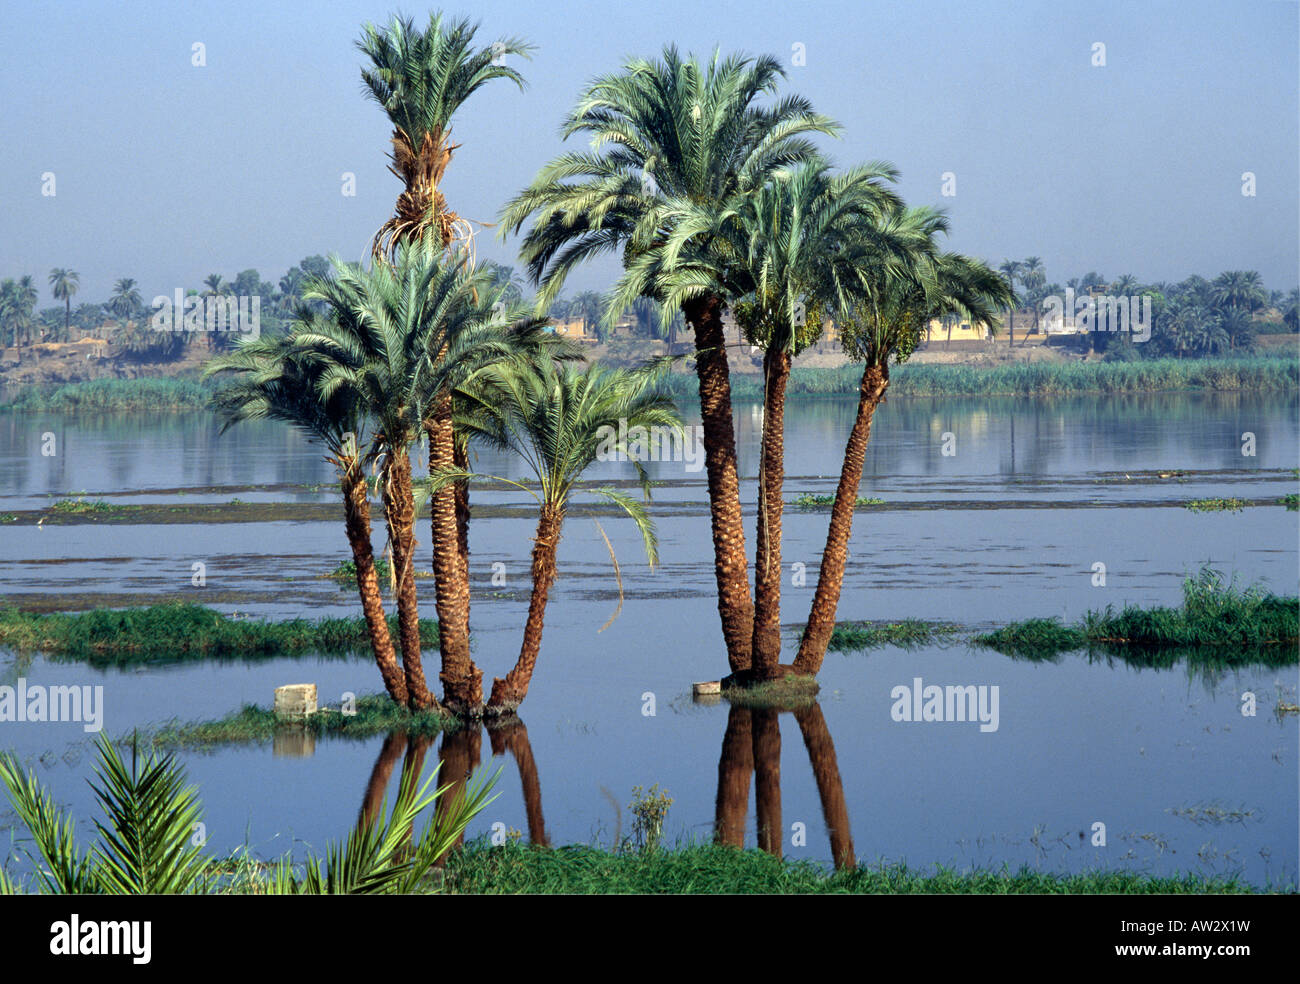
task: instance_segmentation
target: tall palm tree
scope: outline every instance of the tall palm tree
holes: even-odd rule
[[[1292,332],[1300,331],[1300,289],[1293,288],[1286,296],[1284,303],[1283,321],[1289,327]]]
[[[843,281],[854,273],[843,265],[867,236],[879,240],[879,219],[902,203],[883,183],[896,179],[897,171],[878,161],[835,176],[827,162],[820,159],[777,172],[756,194],[739,200],[730,216],[717,226],[717,236],[695,248],[693,230],[710,217],[691,201],[674,202],[671,208],[681,211],[663,245],[648,249],[635,260],[622,286],[630,297],[644,283],[670,279],[674,253],[689,251],[695,266],[740,299],[732,305],[746,341],[764,349],[764,407],[757,516],[751,668],[744,677],[763,681],[779,675],[780,638],[781,536],[783,501],[783,423],[786,388],[793,358],[820,336],[824,320],[843,297]]]
[[[529,186],[503,209],[502,236],[533,220],[520,251],[543,303],[558,293],[570,271],[585,259],[621,248],[625,268],[673,231],[671,202],[688,201],[711,212],[711,222],[699,225],[691,240],[713,239],[716,221],[741,199],[757,192],[777,169],[810,159],[816,152],[807,135],[837,133],[838,127],[796,95],[762,106],[759,100],[775,92],[785,73],[775,57],[722,56],[718,53],[704,66],[669,46],[660,61],[631,59],[621,72],[592,81],[563,125],[564,136],[589,135],[594,150],[564,154],[546,166]],[[725,288],[681,251],[657,282],[643,282],[637,291],[669,307],[679,307],[694,332],[720,618],[732,672],[750,669],[753,613],[740,501],[729,374],[722,319],[729,297]],[[605,319],[611,324],[622,309],[611,305]]]
[[[328,321],[296,334],[297,342],[328,363],[327,384],[357,387],[375,423],[381,458],[380,482],[396,579],[401,643],[412,707],[432,706],[420,661],[418,607],[414,575],[415,513],[409,451],[423,430],[430,434],[430,465],[436,472],[454,465],[454,450],[441,438],[451,434],[452,391],[477,370],[497,359],[514,357],[540,331],[541,319],[519,318],[520,309],[498,305],[500,291],[491,288],[489,273],[470,269],[464,250],[448,255],[432,229],[417,243],[400,243],[395,265],[378,259],[369,270],[337,263],[333,278],[311,282],[304,292],[305,301],[322,301],[329,313]],[[454,497],[440,495],[441,487],[432,497],[435,580],[445,696],[451,710],[473,710],[481,676],[470,657],[468,643],[468,578],[461,552]]]
[[[540,504],[532,555],[530,604],[519,655],[511,672],[494,680],[487,711],[494,715],[513,713],[526,696],[539,655],[549,591],[556,575],[556,556],[566,512],[582,473],[602,455],[630,453],[626,436],[641,428],[679,433],[682,421],[671,399],[662,392],[660,384],[668,363],[661,360],[639,370],[609,370],[597,365],[578,370],[546,358],[501,363],[484,370],[475,413],[465,421],[471,439],[517,454],[537,478],[537,490],[511,482],[506,483],[531,492]],[[632,518],[641,534],[651,566],[658,562],[655,528],[642,502],[612,487],[590,490],[616,505]],[[462,478],[485,478],[501,482],[506,480],[449,469],[430,478],[433,483],[447,483]],[[634,461],[645,497],[649,497],[649,479],[639,462]]]
[[[383,605],[371,541],[370,508],[366,478],[367,452],[366,409],[360,392],[349,386],[338,386],[325,396],[328,362],[317,359],[293,337],[297,331],[314,334],[325,329],[316,324],[319,316],[303,310],[290,335],[273,339],[264,336],[241,344],[234,352],[217,357],[205,367],[204,377],[230,372],[237,377],[220,389],[213,403],[223,419],[222,434],[240,421],[269,419],[286,422],[304,433],[310,440],[325,447],[338,476],[344,505],[345,528],[354,561],[357,585],[373,653],[389,697],[402,707],[408,706],[409,695],[403,670],[398,664]]]
[[[943,215],[930,209],[913,209],[892,215],[885,224],[901,242],[911,241],[911,262],[900,262],[897,256],[883,256],[869,243],[860,258],[856,309],[841,327],[846,353],[864,364],[857,413],[846,447],[811,609],[793,668],[798,674],[815,675],[820,669],[835,624],[855,506],[874,412],[888,388],[890,361],[903,361],[910,355],[929,320],[955,311],[972,324],[997,330],[996,309],[1012,304],[1012,292],[1006,280],[979,260],[937,250],[936,236],[948,228]]]
[[[1041,258],[1036,256],[1029,256],[1021,263],[1021,275],[1026,291],[1025,299],[1034,314],[1034,333],[1038,332],[1040,328],[1040,305],[1046,280],[1043,264]],[[1022,338],[1022,347],[1024,343]]]
[[[1019,261],[1004,260],[998,269],[1004,276],[1012,292],[1007,305],[1007,320],[1009,344],[1009,348],[1014,346],[1014,305],[1017,300],[1014,292],[1016,283],[1022,276],[1022,265]]]
[[[108,309],[115,315],[125,321],[138,312],[142,304],[142,299],[135,280],[131,278],[122,278],[116,281],[111,298],[107,305]]]
[[[48,279],[52,289],[52,296],[56,299],[65,301],[65,335],[70,333],[70,300],[77,293],[79,286],[79,274],[75,271],[63,268],[56,268],[50,271]]]
[[[390,172],[402,180],[405,188],[398,198],[394,214],[374,236],[373,254],[395,256],[399,243],[419,239],[427,228],[434,228],[445,247],[457,237],[469,235],[464,222],[449,208],[439,187],[457,145],[451,144],[451,120],[458,108],[485,83],[502,77],[524,89],[523,75],[503,62],[507,55],[528,57],[533,47],[516,38],[507,38],[477,50],[471,47],[479,26],[465,20],[445,21],[442,13],[431,13],[428,27],[421,32],[410,18],[394,17],[385,30],[367,23],[357,46],[371,62],[361,73],[365,91],[383,108],[393,126]]]

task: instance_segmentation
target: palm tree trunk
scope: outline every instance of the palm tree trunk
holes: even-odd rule
[[[364,473],[357,464],[343,475],[342,486],[345,508],[345,528],[352,552],[358,589],[373,653],[387,692],[393,701],[403,707],[408,706],[408,690],[402,670],[398,663],[384,608],[374,561],[371,539],[370,509]]]
[[[468,585],[468,561],[469,549],[468,532],[471,513],[468,480],[455,483],[455,496],[458,543],[462,566]],[[464,471],[469,470],[468,449],[457,441],[454,448],[454,464],[457,469]],[[467,606],[470,599],[467,594]]]
[[[777,709],[756,707],[753,711],[753,754],[755,771],[756,827],[757,847],[778,858],[782,856],[783,838],[780,779],[780,760],[781,742]]]
[[[415,521],[409,455],[405,447],[390,450],[384,466],[383,497],[396,586],[400,642],[409,701],[412,710],[441,709],[435,697],[429,692],[422,667],[418,613],[418,602],[414,574]]]
[[[444,731],[439,750],[438,784],[450,786],[445,793],[439,796],[435,806],[435,815],[442,816],[455,805],[457,799],[463,795],[467,781],[480,763],[482,728],[481,722],[476,721],[453,731]],[[443,866],[451,849],[439,858],[435,863],[439,867]],[[452,849],[463,844],[464,836],[462,832]]]
[[[793,711],[799,725],[817,786],[832,849],[833,860],[837,869],[850,869],[856,866],[856,861],[842,779],[838,769],[836,753],[824,716],[818,704],[814,703]]]
[[[497,714],[513,712],[526,696],[537,661],[542,637],[545,611],[550,587],[554,580],[556,571],[556,557],[564,516],[563,510],[549,503],[544,503],[541,510],[532,555],[532,594],[519,657],[515,665],[505,679],[495,677],[488,706],[490,712]]]
[[[462,555],[454,486],[446,486],[432,496],[430,507],[433,539],[433,569],[435,580],[441,662],[440,678],[443,684],[444,700],[456,713],[474,715],[482,706],[482,673],[474,664],[470,654],[468,626],[469,594],[467,562]],[[427,425],[430,473],[455,466],[455,443],[452,423],[450,394],[442,394]]]
[[[753,766],[752,711],[748,708],[734,704],[730,706],[718,769],[718,788],[715,806],[715,843],[743,848],[750,784]]]
[[[770,349],[764,356],[765,393],[756,539],[754,609],[752,644],[752,674],[756,680],[774,679],[780,675],[780,616],[782,556],[784,402],[791,361],[790,353]]]
[[[731,673],[750,670],[754,611],[749,582],[739,487],[728,365],[721,316],[721,299],[711,294],[683,305],[684,316],[694,329],[706,466],[708,482],[719,612]]]
[[[841,475],[832,509],[826,544],[822,557],[814,599],[797,657],[793,665],[796,674],[815,675],[819,671],[835,624],[836,611],[841,590],[858,490],[861,480],[874,411],[882,400],[889,381],[886,365],[868,363],[864,368],[856,418],[846,447]]]

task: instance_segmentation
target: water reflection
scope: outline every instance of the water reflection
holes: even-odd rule
[[[510,755],[515,760],[522,788],[530,843],[549,847],[550,840],[545,828],[538,771],[527,729],[521,720],[515,719],[510,722],[487,727],[491,754],[497,756]],[[398,763],[402,760],[402,770],[422,774],[427,754],[435,739],[432,735],[409,735],[399,730],[390,733],[384,740],[367,784],[358,818],[358,827],[363,828],[381,818],[383,802]],[[438,751],[440,766],[436,785],[449,787],[437,802],[436,809],[441,813],[451,806],[481,762],[483,724],[469,724],[456,730],[443,733]],[[464,841],[463,834],[457,841],[457,847]]]
[[[759,848],[781,858],[784,832],[781,803],[781,739],[779,714],[791,713],[797,722],[813,772],[836,868],[852,868],[856,861],[845,796],[833,742],[820,706],[814,702],[787,711],[731,705],[719,763],[715,821],[715,840],[719,843],[743,848],[751,776],[755,776],[756,829]]]

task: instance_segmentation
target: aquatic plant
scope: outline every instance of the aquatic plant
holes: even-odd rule
[[[959,631],[958,626],[915,619],[906,619],[897,622],[879,623],[838,623],[832,635],[827,648],[832,651],[848,651],[863,650],[882,645],[894,645],[908,647],[930,643]]]
[[[793,504],[802,508],[814,508],[832,505],[835,497],[831,495],[817,495],[804,493],[794,500]],[[857,497],[854,507],[865,507],[886,504],[884,499],[871,497]]]

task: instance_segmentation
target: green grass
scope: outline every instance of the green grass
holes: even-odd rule
[[[973,642],[1016,657],[1049,660],[1066,651],[1097,648],[1121,654],[1126,662],[1153,667],[1168,667],[1187,655],[1210,667],[1250,664],[1293,665],[1298,661],[1296,647],[1300,639],[1300,598],[1271,595],[1256,587],[1241,589],[1208,566],[1184,582],[1184,601],[1181,609],[1126,607],[1117,613],[1110,605],[1105,611],[1089,611],[1077,625],[1064,625],[1057,619],[1032,619],[975,637]]]
[[[915,619],[906,619],[901,621],[882,623],[840,623],[835,627],[828,645],[828,651],[858,651],[885,645],[896,645],[906,647],[928,644],[959,631],[958,626]]]
[[[1209,498],[1192,500],[1185,503],[1185,508],[1194,512],[1217,512],[1221,511],[1240,512],[1251,504],[1247,500],[1236,498]]]
[[[18,517],[12,513],[0,513],[0,523],[9,523],[17,521]]]
[[[1279,504],[1283,505],[1288,511],[1297,511],[1300,507],[1300,495],[1293,493],[1285,496],[1279,500]]]
[[[269,741],[284,729],[295,729],[319,737],[333,737],[360,740],[400,729],[410,735],[433,735],[456,723],[434,713],[409,711],[394,703],[386,694],[361,696],[356,700],[355,714],[344,715],[338,708],[324,709],[304,719],[290,723],[278,719],[272,710],[250,704],[223,718],[213,721],[172,722],[140,735],[141,741],[157,748],[202,748],[216,745],[243,744]]]
[[[449,857],[442,891],[453,894],[1071,894],[1252,894],[1258,890],[1233,878],[1207,878],[1195,873],[1166,878],[1127,872],[1099,872],[1065,875],[1049,874],[1029,869],[963,872],[937,866],[925,872],[902,864],[865,865],[834,873],[812,863],[779,859],[760,851],[713,845],[698,845],[669,850],[611,852],[588,846],[567,846],[552,849],[516,843],[491,848],[480,838]]]
[[[13,399],[0,405],[0,409],[22,412],[106,412],[152,410],[198,410],[208,406],[218,384],[170,378],[96,380],[73,383],[33,386],[22,389]]]
[[[369,651],[369,639],[363,617],[271,622],[223,614],[201,605],[174,602],[139,608],[94,610],[76,614],[57,613],[40,615],[9,609],[0,611],[0,645],[19,651],[43,651],[60,660],[85,662],[98,667],[229,659],[250,661],[311,654],[344,656]],[[423,644],[430,645],[437,641],[436,622],[430,620],[421,624]],[[394,645],[399,644],[395,615],[389,619]]]
[[[1041,363],[981,368],[971,366],[909,363],[891,368],[890,396],[1030,395],[1064,395],[1080,393],[1131,393],[1186,390],[1197,391],[1292,391],[1300,389],[1300,361],[1292,357],[1257,356],[1226,359],[1161,359],[1133,362]],[[788,396],[857,394],[861,379],[861,366],[851,365],[833,369],[793,369],[787,389]],[[761,377],[732,375],[732,398],[738,400],[761,400],[763,395]],[[692,374],[673,374],[666,383],[674,395],[683,397],[698,396],[698,383]]]
[[[793,504],[802,508],[816,508],[834,505],[835,495],[823,495],[803,494],[793,500]],[[867,507],[885,504],[885,500],[878,498],[858,497],[855,502],[855,508]]]

